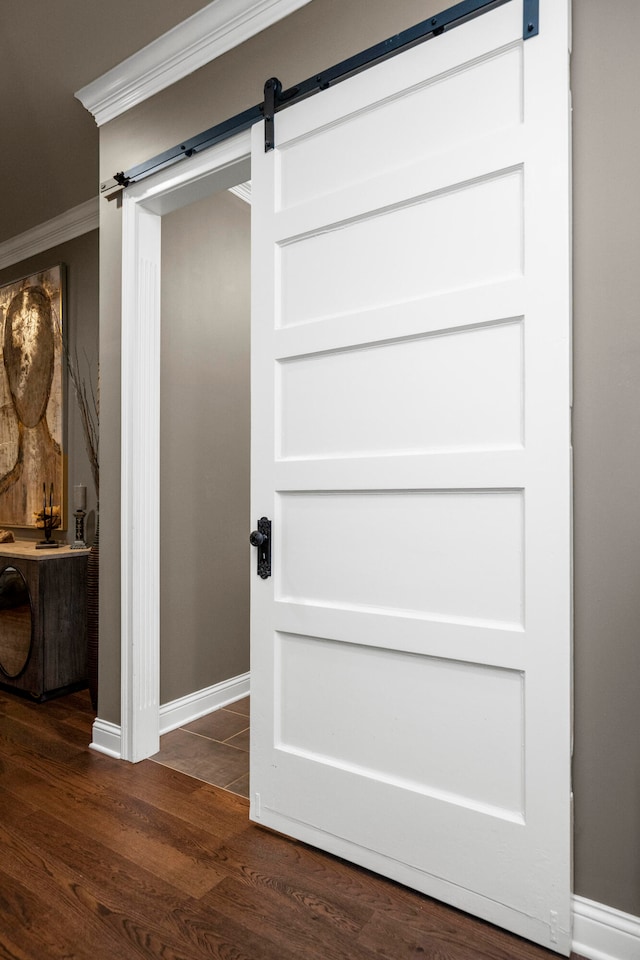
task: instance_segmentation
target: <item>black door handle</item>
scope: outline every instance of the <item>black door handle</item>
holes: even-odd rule
[[[271,522],[267,517],[263,517],[258,520],[257,530],[252,531],[249,538],[251,545],[257,547],[257,575],[263,579],[266,579],[271,576]]]

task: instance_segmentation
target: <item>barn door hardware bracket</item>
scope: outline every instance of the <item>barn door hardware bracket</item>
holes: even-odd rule
[[[257,548],[257,575],[263,579],[268,579],[271,575],[271,522],[267,517],[263,517],[258,520],[257,529],[250,534],[250,543]]]
[[[538,35],[539,31],[539,0],[523,0],[523,39],[526,40]]]
[[[282,90],[282,83],[276,78],[270,78],[265,82],[264,89],[265,152],[268,152],[274,148],[275,142],[275,128],[274,121],[277,104],[281,96]]]

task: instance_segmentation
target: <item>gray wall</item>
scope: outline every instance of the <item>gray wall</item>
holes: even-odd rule
[[[575,133],[575,653],[575,893],[640,916],[640,765],[637,743],[640,720],[638,619],[640,522],[638,495],[640,390],[637,372],[640,359],[638,242],[639,219],[635,163],[638,133],[635,102],[640,76],[635,44],[639,15],[637,0],[615,0],[615,15],[602,24],[602,0],[581,0],[574,4],[574,49],[572,65]],[[102,128],[101,134],[101,176],[102,180],[259,101],[265,78],[278,75],[285,87],[441,9],[447,3],[419,0],[315,0],[291,17]],[[101,361],[103,372],[103,515],[108,518],[101,531],[101,716],[119,723],[119,459],[120,215],[115,203],[101,203]]]
[[[248,559],[250,451],[249,367],[250,347],[250,206],[226,190],[162,218],[160,505],[161,512],[160,703],[165,703],[249,671],[249,572]]]
[[[95,230],[29,258],[0,270],[0,285],[45,269],[58,263],[65,263],[67,270],[67,293],[65,319],[68,343],[71,354],[77,349],[80,370],[89,385],[90,378],[97,387],[98,327],[98,259],[99,231]],[[65,406],[66,424],[67,516],[67,532],[55,535],[72,543],[75,538],[75,522],[73,516],[73,485],[80,483],[87,485],[87,507],[88,513],[86,531],[92,537],[95,530],[96,496],[86,451],[79,412],[73,391],[69,385],[67,402]],[[22,539],[42,539],[42,531],[21,528],[14,531],[16,537]]]
[[[574,50],[572,68],[574,115],[574,379],[575,523],[575,868],[577,892],[640,917],[640,503],[638,492],[640,465],[640,201],[637,186],[640,131],[639,114],[640,66],[635,39],[640,29],[640,7],[635,0],[615,0],[603,31],[599,0],[580,0],[574,4]]]

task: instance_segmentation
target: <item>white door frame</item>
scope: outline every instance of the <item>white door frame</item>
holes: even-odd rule
[[[250,179],[251,134],[247,130],[213,148],[124,191],[122,205],[121,508],[121,758],[135,763],[158,752],[160,732],[160,466],[161,219],[164,214]]]

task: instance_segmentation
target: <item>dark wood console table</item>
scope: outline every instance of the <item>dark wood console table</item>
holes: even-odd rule
[[[87,610],[86,587],[88,550],[72,550],[68,545],[53,549],[36,550],[33,542],[24,541],[0,545],[0,685],[41,701],[87,684]]]

